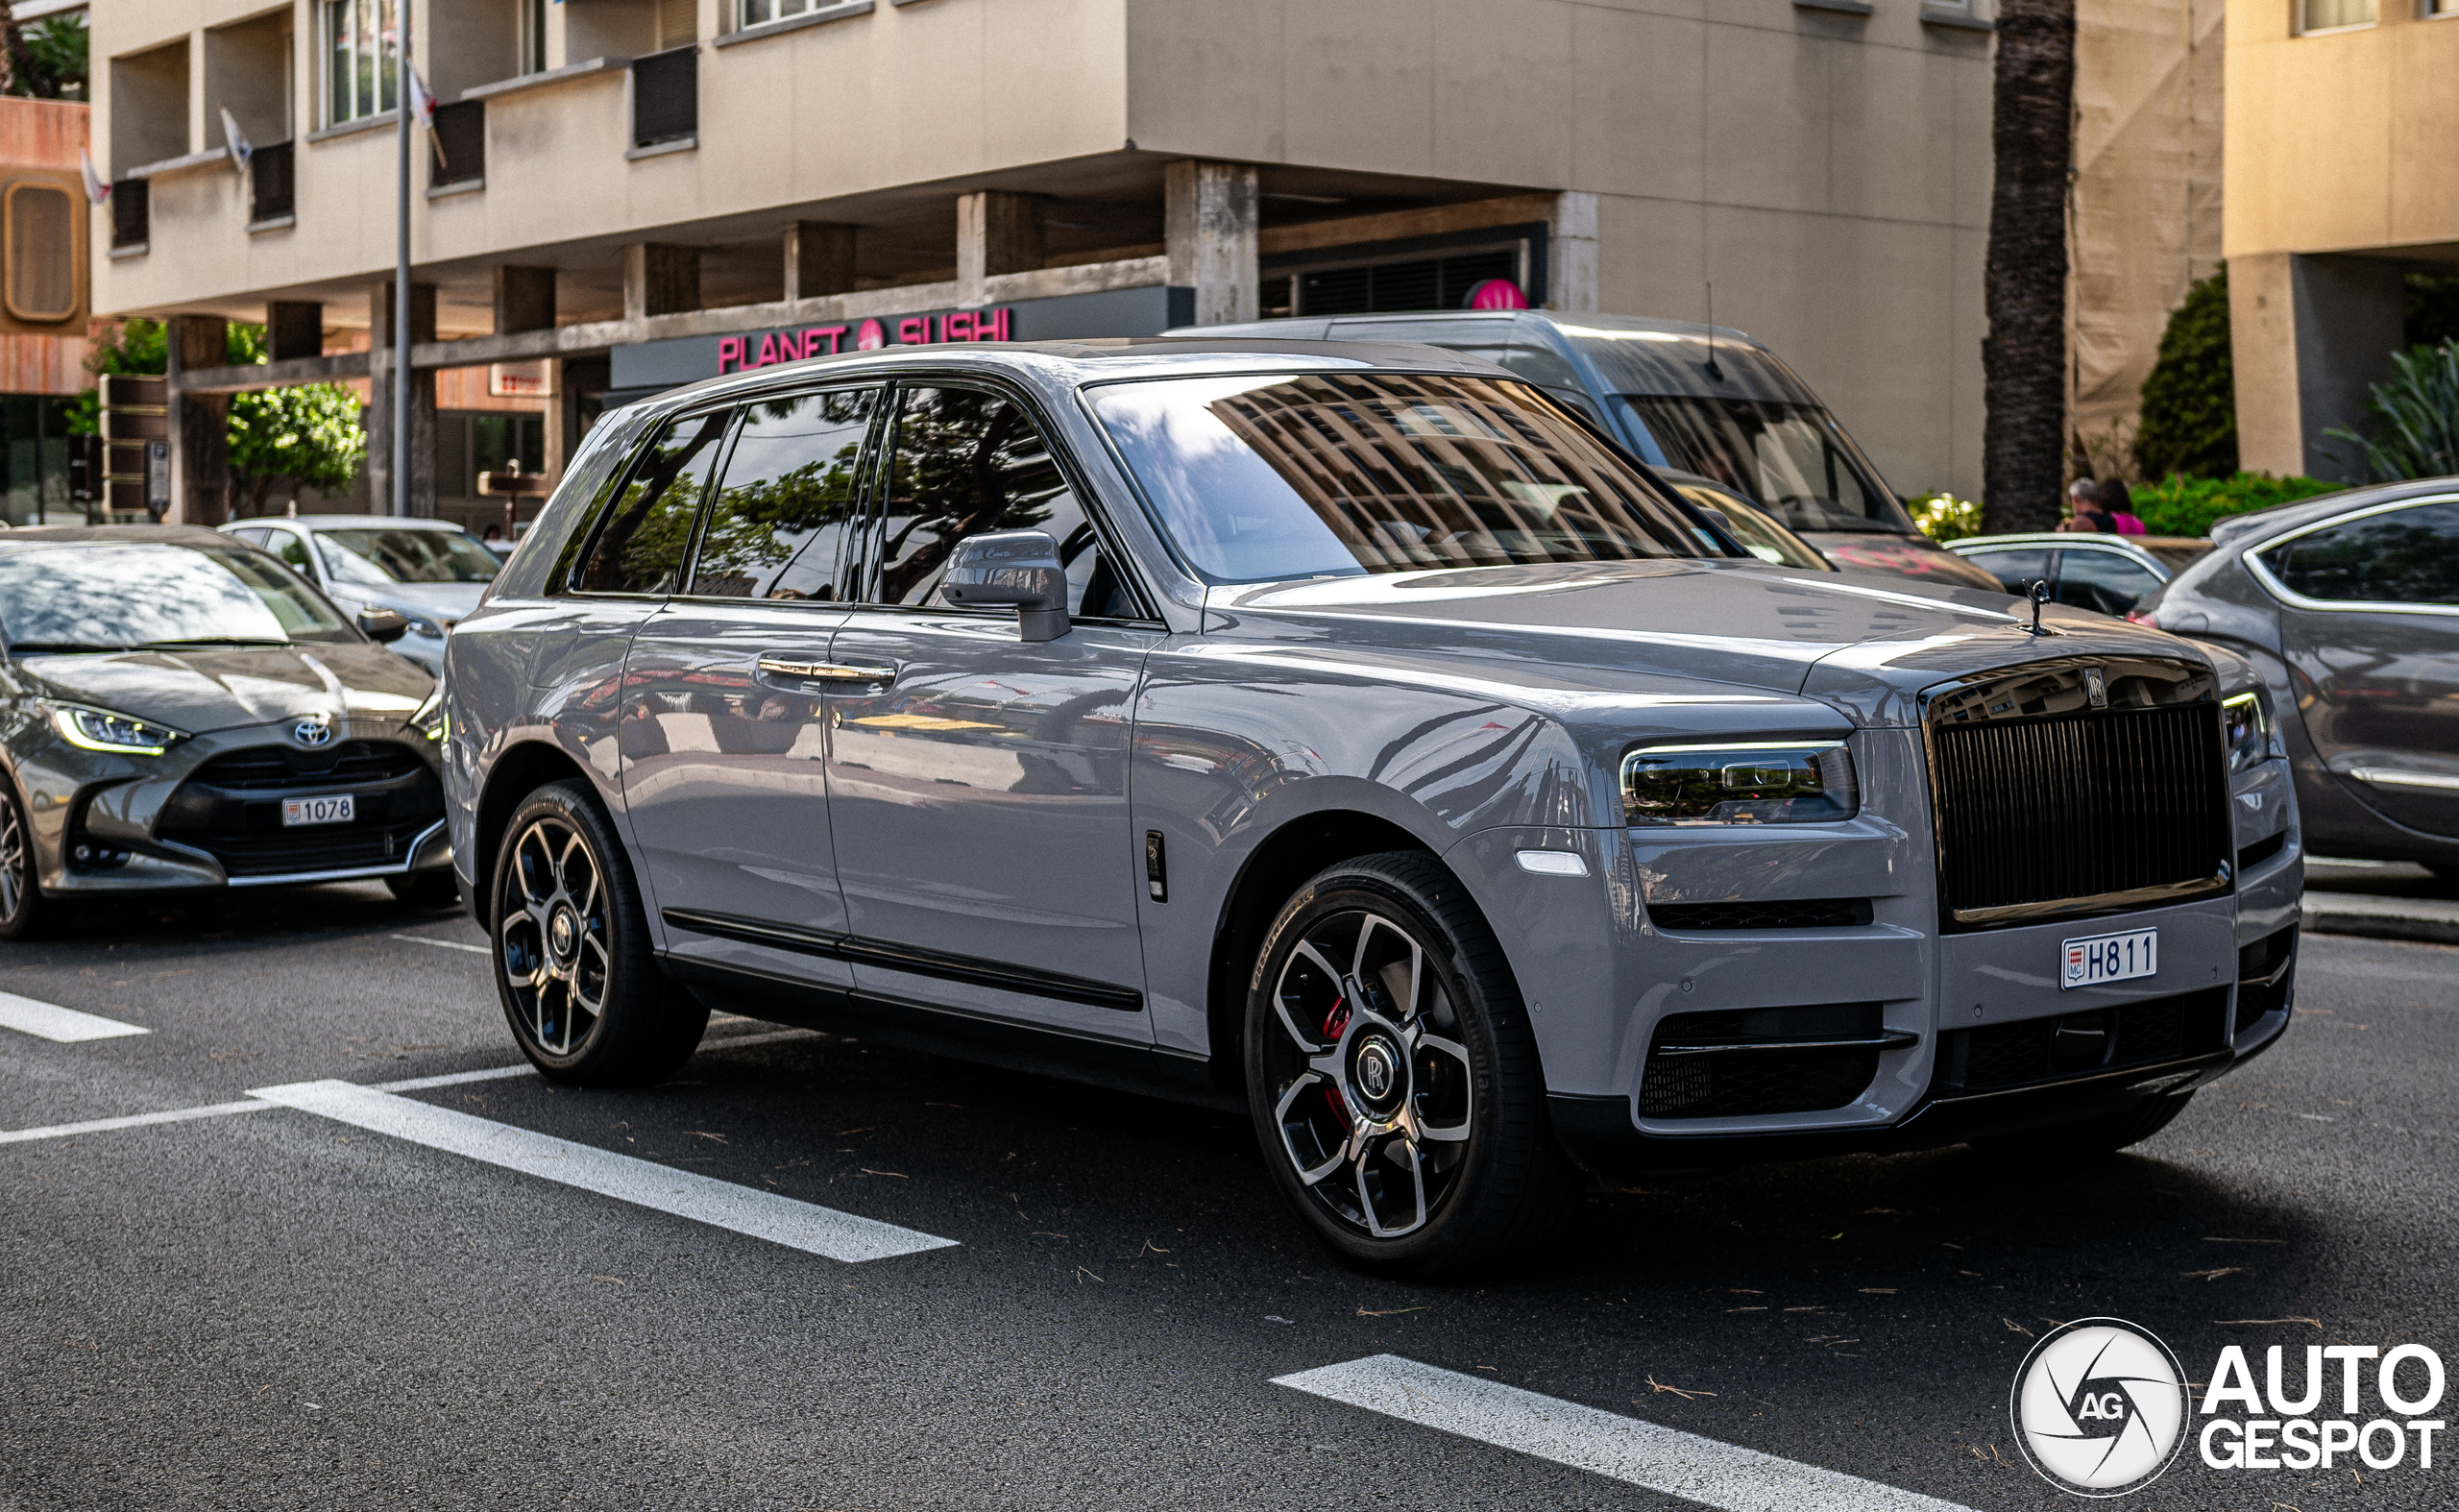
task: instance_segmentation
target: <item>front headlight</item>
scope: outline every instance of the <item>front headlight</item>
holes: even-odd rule
[[[404,618],[411,632],[424,638],[442,639],[446,633],[445,627],[437,622],[418,616],[405,614]]]
[[[1841,741],[1815,743],[1739,743],[1642,747],[1625,755],[1621,775],[1627,823],[1634,825],[1829,822],[1852,817],[1858,811],[1858,782],[1850,753]]]
[[[2228,747],[2229,770],[2232,774],[2250,769],[2273,755],[2270,720],[2261,695],[2254,691],[2228,697],[2223,704],[2224,737]]]
[[[93,751],[152,756],[161,756],[171,744],[187,738],[184,732],[108,710],[66,704],[52,704],[51,720],[60,736],[75,746]]]
[[[443,683],[439,681],[432,692],[411,716],[408,723],[431,741],[441,742],[447,734],[448,721],[445,710]]]

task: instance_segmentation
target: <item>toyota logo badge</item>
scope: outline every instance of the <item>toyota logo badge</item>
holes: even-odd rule
[[[329,744],[333,737],[329,716],[315,714],[301,718],[294,725],[291,734],[296,742],[305,747],[320,747]]]

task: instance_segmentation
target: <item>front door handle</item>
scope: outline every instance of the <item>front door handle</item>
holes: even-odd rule
[[[870,684],[893,683],[897,674],[895,667],[871,667],[801,660],[763,654],[757,661],[757,669],[762,673],[809,681]]]

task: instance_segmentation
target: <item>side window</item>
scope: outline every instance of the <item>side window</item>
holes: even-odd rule
[[[260,528],[240,528],[228,532],[235,537],[260,547],[264,546],[269,532]]]
[[[2025,594],[2033,583],[2047,579],[2050,575],[2050,552],[2044,549],[2011,549],[1973,552],[1968,558],[1997,577],[2009,593]]]
[[[894,426],[890,462],[871,535],[873,602],[919,605],[931,601],[956,543],[971,535],[992,530],[1029,528],[1046,530],[1064,546],[1080,537],[1092,542],[1082,506],[1027,412],[1008,399],[987,391],[951,387],[906,389]],[[1096,562],[1086,562],[1083,571],[1089,588]],[[1099,549],[1080,544],[1079,557]]]
[[[313,579],[313,574],[305,546],[296,532],[286,529],[273,529],[266,532],[265,544],[286,564],[302,575]]]
[[[2459,501],[2445,501],[2351,520],[2292,540],[2263,554],[2262,560],[2287,588],[2307,597],[2328,601],[2459,605]]]
[[[2061,603],[2112,615],[2123,615],[2159,583],[2153,573],[2136,562],[2111,551],[2070,549],[2062,551],[2057,598]]]
[[[711,506],[688,592],[696,596],[834,601],[848,597],[839,574],[843,543],[860,499],[860,466],[865,433],[881,394],[877,388],[863,388],[785,397],[747,405]]]
[[[635,460],[625,481],[617,491],[574,575],[574,588],[588,593],[661,595],[672,592],[679,576],[691,530],[731,411],[670,421]]]

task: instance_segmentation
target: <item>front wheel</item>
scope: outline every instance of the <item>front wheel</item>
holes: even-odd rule
[[[499,991],[511,1028],[524,1055],[549,1079],[587,1085],[636,1085],[662,1080],[689,1059],[705,1030],[708,1009],[668,981],[654,959],[640,893],[602,808],[582,783],[559,781],[536,790],[514,814],[494,869],[491,929]]]
[[[1569,1205],[1570,1171],[1551,1134],[1533,1036],[1498,941],[1454,878],[1429,855],[1398,851],[1346,862],[1314,878],[1286,904],[1261,947],[1251,981],[1245,1030],[1247,1087],[1260,1144],[1276,1182],[1319,1236],[1355,1265],[1388,1274],[1430,1279],[1489,1269],[1525,1255],[1549,1237]]]
[[[61,905],[42,892],[34,835],[13,787],[5,777],[0,777],[0,939],[24,940],[39,939],[56,932],[65,912]]]

